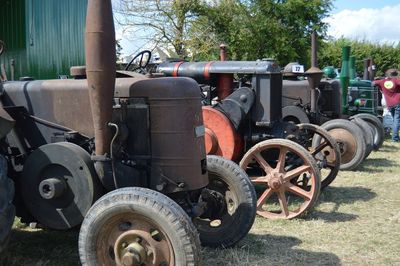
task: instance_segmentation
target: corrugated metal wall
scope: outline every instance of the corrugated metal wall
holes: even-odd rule
[[[7,46],[4,54],[0,56],[0,61],[6,65],[9,74],[9,64],[11,59],[15,59],[16,78],[23,76],[31,76],[37,79],[46,79],[57,78],[61,75],[68,75],[70,66],[84,64],[84,29],[86,12],[87,0],[0,0],[0,39],[4,40]],[[11,14],[4,17],[3,14]]]

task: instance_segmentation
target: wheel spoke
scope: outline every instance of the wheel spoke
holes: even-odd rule
[[[259,198],[257,201],[257,209],[261,210],[262,206],[264,205],[267,200],[273,193],[272,189],[268,188],[268,190],[267,188]]]
[[[325,141],[321,143],[314,149],[313,153],[312,151],[312,156],[314,156],[323,150],[323,149],[329,145],[329,143]]]
[[[289,216],[289,212],[287,200],[286,201],[285,191],[281,190],[278,193],[278,197],[280,205],[282,211],[282,215],[283,213],[285,217]]]
[[[309,165],[303,165],[287,172],[284,177],[284,181],[287,182],[288,182],[293,178],[298,176],[302,173],[310,170],[311,168],[311,166]]]
[[[273,169],[266,161],[262,156],[261,153],[258,152],[253,155],[255,160],[256,160],[267,174],[273,171]]]
[[[267,176],[257,176],[255,177],[251,177],[251,182],[257,184],[264,184],[268,182],[268,180]]]
[[[284,172],[284,168],[286,159],[286,154],[288,150],[287,147],[282,146],[280,149],[280,151],[276,168],[280,174],[281,173]]]
[[[309,201],[312,197],[312,193],[301,188],[293,184],[289,183],[287,186],[287,191],[291,192]]]

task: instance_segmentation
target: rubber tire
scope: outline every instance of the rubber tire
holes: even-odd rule
[[[373,126],[374,132],[374,150],[377,151],[383,144],[385,137],[385,130],[382,121],[377,117],[371,114],[365,113],[360,113],[350,117],[350,119],[355,118],[360,118],[367,122],[370,126]]]
[[[354,118],[350,120],[350,121],[356,124],[362,130],[363,134],[366,144],[366,153],[364,159],[366,159],[373,150],[374,144],[374,131],[372,127],[366,122],[362,119],[358,118]]]
[[[328,131],[328,132],[333,129],[338,128],[344,129],[350,132],[355,137],[357,146],[356,154],[349,162],[345,163],[341,162],[340,170],[353,170],[357,168],[361,164],[364,159],[366,151],[366,144],[364,139],[357,136],[364,136],[361,130],[358,126],[351,122],[347,120],[343,119],[335,119],[325,122],[321,127]],[[336,140],[338,143],[339,141],[337,138]]]
[[[82,265],[87,265],[91,266],[100,265],[96,260],[96,234],[106,220],[122,210],[127,211],[133,210],[147,216],[150,220],[155,221],[163,230],[170,240],[175,256],[175,265],[180,266],[187,265],[191,265],[195,266],[200,265],[200,241],[197,231],[189,217],[180,206],[171,199],[164,195],[158,192],[144,188],[134,187],[130,187],[115,190],[101,197],[91,208],[87,214],[80,229],[79,240],[79,254]]]
[[[14,185],[12,180],[7,177],[7,161],[4,156],[0,155],[0,253],[5,250],[7,244],[10,237],[11,231],[15,216],[15,208],[12,202],[14,195]]]
[[[231,190],[235,193],[238,200],[237,205],[239,206],[236,210],[233,224],[223,230],[210,232],[201,230],[200,228],[197,228],[199,232],[201,244],[204,246],[213,247],[222,247],[226,248],[234,245],[246,236],[250,230],[254,222],[256,214],[256,206],[257,198],[255,190],[247,174],[237,164],[222,157],[213,155],[207,155],[207,168],[209,175],[217,175],[224,183],[228,184]]]

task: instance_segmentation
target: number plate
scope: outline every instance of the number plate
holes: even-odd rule
[[[295,73],[304,73],[304,66],[302,65],[293,65],[292,68],[292,72]]]

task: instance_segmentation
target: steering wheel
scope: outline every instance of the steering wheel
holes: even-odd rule
[[[135,66],[131,71],[136,71],[143,74],[147,73],[147,72],[146,68],[149,63],[151,59],[151,55],[152,55],[151,51],[147,50],[144,50],[140,52],[135,56],[131,59],[131,60],[127,65],[124,70],[128,72],[131,67],[133,63]],[[140,58],[138,64],[134,63],[136,59],[137,59]]]

